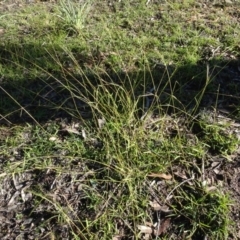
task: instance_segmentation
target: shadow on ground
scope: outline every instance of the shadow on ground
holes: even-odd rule
[[[134,85],[135,91],[133,98],[136,98],[142,95],[148,95],[149,100],[153,95],[158,99],[156,104],[161,104],[170,113],[176,112],[176,109],[186,111],[197,111],[195,107],[199,105],[198,111],[201,108],[212,108],[220,110],[237,121],[240,117],[240,66],[238,60],[231,60],[221,61],[213,59],[207,63],[202,61],[196,65],[192,65],[188,64],[180,67],[157,64],[150,66],[149,71],[136,71],[125,73],[123,72],[113,73],[107,70],[105,74],[98,75],[88,72],[85,76],[67,71],[57,71],[49,69],[50,75],[46,75],[32,79],[26,79],[18,81],[15,79],[8,79],[2,76],[0,88],[1,97],[0,106],[0,123],[15,124],[33,122],[33,119],[40,123],[58,118],[85,117],[91,117],[90,111],[87,105],[78,95],[86,96],[88,94],[88,98],[92,100],[89,94],[92,88],[91,83],[95,87],[99,84],[107,84],[112,82],[124,85],[129,91],[130,85]],[[146,98],[142,97],[140,106],[145,106]],[[87,91],[82,85],[88,79]],[[74,89],[74,94],[69,91],[69,88]],[[30,68],[29,64],[23,68]]]

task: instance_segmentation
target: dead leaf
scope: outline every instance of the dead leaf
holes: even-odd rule
[[[214,168],[218,168],[220,166],[221,162],[217,161],[213,162],[212,161],[211,167]]]
[[[114,235],[116,236],[113,236],[112,240],[121,240],[122,238],[122,236],[118,235]]]
[[[4,177],[8,174],[4,173],[1,173],[0,175],[0,179],[2,177]]]
[[[79,128],[80,127],[80,123],[78,122],[73,122],[71,125],[72,128],[75,129]]]
[[[140,233],[151,234],[153,231],[154,230],[150,227],[142,225],[139,225],[137,226],[140,231]]]
[[[12,196],[9,202],[8,201],[8,206],[15,205],[16,205],[16,200],[20,194],[20,191],[16,191]]]
[[[77,129],[69,127],[66,127],[65,130],[66,131],[69,133],[78,134],[76,135],[81,135],[79,131]]]
[[[48,140],[53,142],[57,140],[57,137],[53,136],[49,138],[50,139]]]
[[[82,136],[85,141],[87,138],[86,132],[83,128],[82,131]]]
[[[217,190],[217,187],[215,186],[209,186],[211,187],[207,187],[206,190],[207,192],[211,192]]]
[[[152,208],[156,211],[160,211],[161,209],[161,205],[155,201],[153,202],[154,201],[150,201],[149,203]]]
[[[30,187],[28,186],[24,187],[21,191],[21,195],[23,202],[25,202],[32,198],[32,193],[28,192],[26,194],[25,190]]]
[[[218,169],[213,169],[213,171],[215,174],[219,174],[220,172],[220,170]]]
[[[154,235],[156,236],[160,236],[161,234],[166,232],[170,225],[170,218],[166,218],[162,220],[161,219],[161,224],[159,228],[155,230],[154,231]]]
[[[145,221],[146,226],[152,227],[153,225],[153,223],[151,222],[146,221],[146,223]]]
[[[104,125],[106,122],[107,121],[103,118],[101,119],[97,119],[98,123],[98,127],[101,129]]]
[[[147,177],[154,177],[161,178],[167,180],[173,179],[171,178],[173,177],[169,174],[161,173],[151,173],[147,175],[149,176]]]
[[[182,173],[178,171],[173,173],[175,174],[173,175],[175,175],[183,179],[188,179],[185,173]]]
[[[150,206],[155,210],[153,211],[160,211],[166,213],[168,213],[172,210],[169,210],[169,207],[165,205],[163,206],[162,206],[158,203],[155,201],[151,201],[149,202]]]
[[[79,131],[75,129],[69,128],[71,127],[67,127],[61,130],[63,132],[71,133],[79,135],[81,135]]]

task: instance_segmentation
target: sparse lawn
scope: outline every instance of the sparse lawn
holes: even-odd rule
[[[240,226],[238,222],[240,161],[239,151],[240,129],[240,66],[239,62],[240,40],[240,11],[238,1],[213,2],[203,1],[148,1],[144,0],[132,1],[127,0],[115,1],[72,1],[68,0],[52,1],[5,1],[0,4],[0,176],[0,239],[110,239],[114,240],[135,239],[212,239],[239,239]]]

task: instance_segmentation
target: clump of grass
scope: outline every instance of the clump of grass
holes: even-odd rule
[[[172,206],[176,215],[175,216],[176,226],[178,226],[178,230],[187,238],[191,238],[198,239],[203,238],[207,236],[211,239],[226,239],[228,236],[228,227],[232,224],[229,220],[229,209],[231,202],[230,197],[217,190],[212,192],[207,190],[206,187],[202,186],[202,183],[195,180],[194,179],[191,185],[187,183],[176,190],[177,192],[173,197],[172,202],[173,202]]]
[[[202,142],[196,139],[193,141],[187,138],[184,131],[180,129],[178,123],[173,121],[174,115],[171,117],[167,115],[159,105],[150,107],[143,116],[139,116],[138,113],[140,100],[145,94],[136,97],[133,88],[134,83],[106,81],[99,76],[97,84],[93,84],[87,77],[81,84],[82,87],[86,86],[85,89],[88,94],[84,95],[77,91],[76,85],[69,84],[68,89],[74,97],[83,99],[88,103],[92,110],[95,121],[95,137],[101,141],[101,158],[96,161],[105,166],[105,170],[102,176],[102,180],[106,178],[107,184],[110,185],[116,182],[120,184],[117,188],[119,192],[128,196],[126,204],[125,198],[117,200],[111,195],[109,198],[117,205],[120,210],[126,205],[130,207],[125,209],[126,214],[123,218],[127,218],[131,223],[131,227],[127,226],[127,231],[131,231],[134,236],[138,235],[135,226],[148,217],[145,215],[147,199],[141,197],[135,187],[141,188],[141,185],[144,179],[149,172],[166,172],[172,165],[181,163],[189,170],[196,165],[196,159],[200,159],[204,158],[206,150],[206,139]],[[196,185],[189,187],[189,191],[194,191],[186,197],[185,195],[187,191],[184,187],[179,189],[174,197],[174,202],[171,203],[175,213],[185,219],[184,223],[181,227],[189,232],[189,236],[207,236],[221,238],[227,235],[227,225],[229,224],[226,219],[229,201],[222,193],[218,194],[207,192],[196,181]],[[113,225],[108,223],[112,221],[122,214],[107,203],[101,210],[102,217],[100,217],[94,222],[89,222],[93,229],[97,226],[104,230],[105,234],[99,233],[101,237],[105,238],[111,235],[114,230]],[[202,212],[209,212],[208,216],[199,213],[195,208],[202,208]],[[200,101],[207,86],[204,87],[197,102]],[[220,218],[217,225],[213,219],[217,217]],[[142,206],[138,201],[146,203]],[[107,223],[108,229],[103,228]],[[172,90],[172,98],[175,94]],[[89,95],[91,99],[85,97]],[[189,115],[185,112],[188,119]],[[221,217],[218,216],[221,211]],[[197,104],[196,109],[200,106]]]
[[[202,124],[203,132],[204,135],[205,133],[204,141],[210,146],[211,150],[217,153],[220,153],[227,156],[227,155],[231,154],[236,151],[236,150],[239,143],[238,137],[233,134],[229,133],[229,134],[225,132],[226,130],[226,126],[225,128],[215,125],[208,125]]]
[[[79,1],[79,3],[78,4],[73,2],[74,1],[66,0],[61,0],[60,3],[59,7],[60,15],[57,15],[62,19],[61,24],[63,24],[63,28],[65,28],[69,31],[73,30],[77,32],[78,33],[85,27],[85,23],[91,9],[93,3],[89,0],[84,2],[84,3]]]
[[[208,145],[210,151],[214,153],[215,154],[221,154],[226,156],[230,155],[236,151],[239,143],[239,140],[237,136],[231,129],[231,120],[230,122],[219,119],[214,113],[208,111],[204,111],[200,113],[200,119],[198,122],[200,129],[199,128],[200,132],[199,131],[200,136],[204,142]]]
[[[196,160],[204,158],[206,150],[205,141],[201,142],[198,138],[190,139],[186,135],[188,130],[181,125],[181,119],[175,115],[171,116],[165,113],[162,108],[154,104],[147,108],[145,113],[139,116],[139,100],[146,95],[134,96],[132,81],[127,86],[123,83],[107,82],[99,77],[97,86],[86,76],[82,80],[80,85],[85,91],[79,91],[78,85],[68,80],[62,84],[73,98],[79,98],[89,105],[93,115],[92,123],[83,122],[75,137],[71,130],[68,137],[64,137],[64,141],[59,139],[61,132],[57,124],[48,124],[43,131],[39,128],[33,129],[29,144],[22,147],[24,161],[18,165],[18,173],[26,171],[37,171],[41,173],[36,176],[47,174],[50,170],[61,179],[66,175],[72,164],[81,164],[85,172],[89,170],[94,171],[94,175],[87,178],[83,190],[85,200],[79,199],[81,203],[86,202],[85,208],[91,215],[85,214],[83,219],[71,202],[54,198],[48,185],[42,185],[41,181],[29,190],[37,203],[36,212],[45,205],[50,204],[52,214],[44,221],[47,227],[51,222],[56,226],[68,226],[69,233],[73,238],[98,239],[110,238],[120,230],[114,224],[119,218],[123,220],[122,227],[125,235],[138,238],[139,234],[137,226],[154,217],[149,209],[149,194],[143,194],[145,187],[144,183],[148,174],[154,172],[161,173],[170,171],[173,166],[180,165],[184,167],[188,173],[192,169],[200,169]],[[168,188],[172,190],[173,196],[169,204],[174,214],[171,216],[176,224],[176,229],[180,229],[180,234],[191,236],[205,236],[221,238],[227,235],[227,228],[228,224],[227,218],[229,201],[224,194],[207,192],[196,179],[193,185],[187,186],[183,184],[179,186],[177,181],[169,184]],[[77,173],[73,171],[67,176],[73,179]],[[6,164],[5,171],[12,172],[10,166]],[[207,134],[212,137],[214,135],[211,131]],[[185,219],[180,224],[177,219]],[[84,134],[79,132],[84,129]],[[198,175],[202,173],[197,170]],[[217,222],[213,219],[219,218]],[[175,185],[177,190],[173,190]],[[50,233],[55,236],[55,232]],[[185,117],[189,117],[187,113]]]
[[[71,236],[89,239],[103,239],[110,238],[120,230],[114,224],[119,218],[123,219],[122,227],[125,235],[139,237],[138,225],[145,222],[153,217],[148,205],[150,194],[143,195],[147,174],[154,172],[160,173],[169,172],[173,166],[181,166],[189,175],[193,168],[198,174],[202,174],[198,163],[199,159],[204,159],[209,143],[208,138],[188,138],[190,131],[182,121],[191,121],[190,114],[182,109],[177,113],[179,108],[174,105],[175,102],[180,102],[175,95],[174,88],[170,89],[169,107],[176,109],[171,115],[166,113],[163,107],[158,103],[161,96],[144,92],[137,95],[137,83],[127,76],[122,82],[120,77],[117,82],[109,76],[105,79],[97,72],[93,73],[94,78],[90,78],[77,63],[76,68],[81,75],[79,79],[74,76],[70,79],[60,80],[49,73],[71,97],[73,101],[80,100],[89,106],[92,113],[92,121],[86,122],[82,117],[77,105],[73,104],[71,108],[65,110],[82,120],[82,125],[76,129],[77,137],[69,131],[70,135],[61,140],[61,130],[57,124],[47,124],[43,131],[38,127],[33,130],[30,142],[22,148],[24,161],[18,165],[18,173],[28,170],[39,171],[44,174],[50,169],[61,178],[72,165],[81,164],[84,171],[94,171],[94,175],[89,177],[86,181],[84,189],[84,198],[87,203],[85,207],[92,215],[85,214],[85,220],[80,216],[76,209],[67,201],[62,201],[52,197],[48,192],[49,187],[45,188],[41,183],[34,185],[30,191],[36,200],[40,208],[45,204],[50,204],[54,213],[44,224],[48,225],[52,222],[60,226],[67,225]],[[221,238],[227,235],[228,222],[227,218],[229,201],[223,193],[208,193],[197,179],[193,185],[187,186],[176,181],[169,183],[168,188],[173,195],[169,205],[173,212],[171,216],[176,224],[176,231],[180,230],[180,234],[191,236],[205,236]],[[210,131],[207,125],[203,125],[206,136],[210,139],[219,137],[220,132]],[[222,139],[216,139],[215,145],[220,147],[221,151],[232,146],[228,144],[224,145]],[[203,90],[198,96],[195,112],[199,107],[199,103],[207,86],[203,85]],[[152,84],[156,90],[160,88],[152,78]],[[6,171],[11,172],[10,166],[6,164]],[[165,84],[165,87],[172,86],[170,77],[169,84]],[[58,62],[65,73],[69,72]],[[179,224],[177,219],[184,219],[183,223]],[[70,56],[75,64],[77,62],[74,57]],[[69,177],[74,179],[75,171]],[[138,110],[142,104],[142,112]],[[165,92],[163,87],[160,94]],[[83,204],[83,199],[78,200]],[[213,220],[218,217],[218,222]],[[151,104],[147,104],[150,100],[151,96]],[[168,201],[167,197],[164,201]]]

